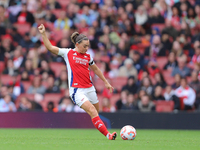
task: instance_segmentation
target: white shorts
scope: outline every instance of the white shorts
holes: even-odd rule
[[[72,99],[73,103],[78,105],[80,108],[81,106],[84,102],[88,100],[93,104],[95,104],[99,102],[97,96],[96,91],[93,85],[92,87],[88,88],[78,88],[70,87],[69,91],[71,99]]]

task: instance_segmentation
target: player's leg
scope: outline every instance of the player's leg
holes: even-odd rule
[[[99,114],[99,102],[95,104],[93,104]]]
[[[89,100],[93,105],[98,113],[99,113],[99,103],[97,95],[95,91],[96,90],[88,92],[87,91],[86,95]],[[98,130],[100,129],[98,129],[99,125],[96,125],[95,124],[96,121],[99,122],[99,124],[102,124],[104,125],[102,126],[105,126],[103,122],[102,121],[99,117],[98,115],[97,117],[93,118],[92,121],[94,125]],[[115,131],[114,133],[110,134],[111,133],[107,134],[107,135],[106,137],[111,140],[115,140],[115,139],[117,135]],[[100,123],[99,121],[100,120],[102,122]]]
[[[91,102],[87,100],[87,101],[84,102],[81,106],[81,108],[85,110],[90,116],[95,127],[104,135],[110,140],[115,140],[115,139],[117,135],[115,131],[113,134],[111,134],[109,133],[105,125],[98,115],[98,113],[95,107]]]

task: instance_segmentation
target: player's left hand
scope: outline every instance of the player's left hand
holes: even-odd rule
[[[105,87],[110,90],[110,93],[112,93],[114,89],[108,82],[106,84],[105,82]]]

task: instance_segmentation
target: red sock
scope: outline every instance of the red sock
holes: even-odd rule
[[[98,116],[94,118],[93,117],[92,121],[94,125],[102,134],[106,136],[109,132],[108,131],[105,125],[102,120],[101,120],[99,116]]]

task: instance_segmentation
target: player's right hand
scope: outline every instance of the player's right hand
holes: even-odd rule
[[[45,31],[45,28],[43,24],[41,24],[38,28],[39,31],[42,35]]]

